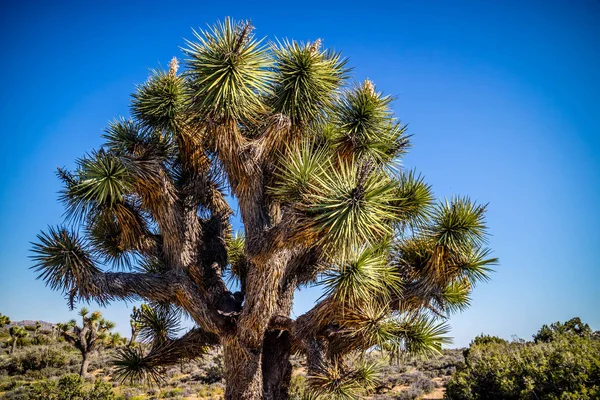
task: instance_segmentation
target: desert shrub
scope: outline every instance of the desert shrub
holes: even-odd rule
[[[0,369],[4,370],[10,375],[22,375],[29,371],[38,371],[48,367],[57,368],[62,368],[69,364],[69,355],[62,350],[47,346],[37,346],[23,351],[17,352],[0,365]]]
[[[176,399],[179,398],[183,398],[184,393],[184,389],[180,388],[174,388],[163,393],[161,397],[164,398],[172,398]]]
[[[136,400],[145,399],[146,397],[142,391],[138,388],[132,387],[122,387],[121,390],[121,396],[119,396],[119,400]]]
[[[58,380],[46,380],[33,383],[29,390],[29,394],[32,399],[61,400],[114,400],[115,396],[110,383],[97,379],[90,388],[86,388],[84,380],[78,374],[66,374]]]
[[[428,393],[434,390],[436,386],[434,382],[426,376],[423,376],[416,379],[411,385],[411,387],[420,390],[424,393]]]
[[[115,399],[115,396],[111,384],[100,379],[96,379],[92,388],[85,396],[86,400],[111,400]]]
[[[224,395],[224,386],[219,383],[214,385],[203,386],[196,392],[198,398],[205,399],[210,399],[212,400],[223,399]]]
[[[394,384],[396,385],[403,386],[409,386],[411,385],[418,380],[420,380],[427,379],[423,372],[419,371],[414,371],[410,372],[407,372],[400,375],[396,377]]]
[[[415,387],[411,387],[404,391],[398,394],[395,398],[395,400],[413,400],[417,399],[423,395],[425,393],[420,389]]]
[[[19,382],[17,378],[7,376],[3,376],[0,380],[0,392],[2,392],[9,391],[13,389],[17,386]]]
[[[482,334],[477,336],[476,336],[471,343],[471,345],[484,345],[492,343],[505,344],[508,342],[506,340],[496,336],[490,335],[486,335]]]
[[[61,377],[58,383],[58,395],[60,400],[75,399],[79,397],[83,397],[84,392],[83,387],[84,382],[83,378],[76,374],[67,374]]]
[[[222,365],[218,364],[214,364],[205,369],[204,375],[201,377],[201,381],[206,384],[210,384],[222,381],[223,377],[224,377],[224,373]]]
[[[491,342],[483,344],[472,344],[467,354],[464,367],[459,368],[447,384],[446,397],[453,400],[490,399],[574,399],[583,400],[600,398],[600,342],[587,337],[567,333],[555,336],[551,342],[527,343],[518,342],[508,343]]]
[[[58,400],[58,380],[45,380],[43,381],[36,382],[32,384],[30,390],[32,398],[42,398],[50,400]]]
[[[537,333],[532,337],[536,343],[541,342],[550,342],[563,335],[576,335],[582,337],[589,338],[594,334],[588,324],[582,322],[578,316],[563,323],[557,321],[549,326],[544,324]]]
[[[42,395],[41,397],[36,397],[32,395],[30,387],[26,386],[19,386],[10,391],[3,394],[2,397],[3,400],[34,400],[41,399],[50,400],[54,400],[54,399],[46,397]]]

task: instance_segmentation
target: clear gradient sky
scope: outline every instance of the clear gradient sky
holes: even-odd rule
[[[28,256],[31,243],[40,229],[62,222],[62,205],[56,200],[60,185],[54,174],[56,166],[72,167],[74,159],[102,143],[100,135],[108,120],[128,113],[129,93],[147,78],[149,68],[167,65],[194,29],[228,16],[252,20],[259,36],[305,40],[323,39],[325,46],[341,50],[350,61],[356,79],[372,78],[378,89],[397,97],[393,107],[413,135],[413,147],[403,163],[423,173],[438,197],[466,194],[489,205],[490,244],[500,261],[490,282],[476,286],[471,308],[450,319],[455,346],[465,346],[478,333],[529,338],[542,324],[579,316],[595,329],[600,329],[600,63],[600,1],[397,1],[388,3],[341,1],[220,2],[80,1],[3,1],[0,7],[0,33],[3,59],[0,76],[0,311],[15,320],[38,319],[55,322],[72,318],[64,299],[35,279]],[[130,304],[115,303],[102,312],[127,334]],[[319,291],[307,290],[299,293],[294,308],[297,315],[310,308]]]

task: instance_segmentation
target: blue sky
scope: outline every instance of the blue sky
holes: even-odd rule
[[[63,209],[56,196],[60,186],[54,174],[56,166],[73,166],[73,160],[101,144],[101,132],[111,118],[128,114],[129,93],[148,76],[149,67],[165,66],[195,29],[227,16],[252,20],[259,36],[305,40],[323,39],[324,45],[342,51],[350,60],[357,81],[370,77],[383,92],[396,96],[394,109],[413,135],[413,147],[402,163],[423,173],[439,197],[465,194],[489,205],[490,245],[501,262],[489,283],[477,285],[470,309],[450,319],[456,346],[465,346],[478,333],[529,338],[542,324],[579,316],[595,329],[600,329],[600,272],[597,252],[600,248],[600,99],[600,1],[517,1],[487,2],[478,1],[316,2],[150,2],[4,2],[0,10],[3,61],[0,76],[2,133],[0,137],[0,311],[15,320],[30,319],[57,321],[73,318],[60,294],[46,288],[28,268],[30,243],[41,229],[61,222]],[[103,312],[127,334],[129,304],[115,303]],[[295,305],[296,315],[311,307],[319,292],[308,290],[299,293]]]

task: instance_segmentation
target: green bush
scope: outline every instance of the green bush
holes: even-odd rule
[[[111,400],[115,399],[115,396],[111,384],[100,379],[96,379],[93,387],[86,396],[86,400]]]
[[[84,382],[83,378],[76,374],[68,374],[59,379],[58,386],[58,400],[74,400],[83,397],[84,392],[83,387]]]
[[[594,334],[589,326],[589,325],[582,322],[579,317],[575,317],[564,323],[556,322],[550,325],[543,325],[541,329],[533,336],[535,342],[549,342],[565,334],[576,335],[582,337],[589,338]]]
[[[31,371],[39,371],[45,368],[63,368],[69,364],[70,358],[68,354],[62,350],[47,346],[38,346],[24,351],[17,352],[0,365],[0,369],[4,370],[10,375],[21,375]]]
[[[58,380],[46,380],[37,382],[31,385],[29,389],[29,398],[34,399],[59,400],[114,400],[115,396],[110,383],[97,379],[91,388],[87,389],[84,381],[78,374],[66,374]]]
[[[496,336],[488,335],[481,334],[481,335],[476,336],[472,342],[471,341],[471,345],[484,345],[492,343],[504,344],[509,343],[504,339],[500,338]]]
[[[600,398],[600,341],[568,333],[553,335],[553,341],[534,343],[522,342],[504,343],[497,341],[485,341],[481,343],[473,343],[466,353],[465,364],[449,380],[446,390],[446,398],[455,400],[496,399],[559,399],[563,400],[570,399],[584,400]]]

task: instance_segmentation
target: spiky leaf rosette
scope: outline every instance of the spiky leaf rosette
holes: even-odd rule
[[[272,46],[275,73],[268,102],[275,113],[280,113],[290,118],[291,124],[295,126],[305,126],[318,119],[325,117],[327,111],[332,107],[336,92],[345,79],[348,71],[345,67],[347,60],[342,58],[339,53],[321,49],[321,40],[310,43],[301,43],[294,41],[286,41]]]
[[[399,293],[401,288],[401,279],[396,269],[387,263],[387,254],[368,247],[358,251],[354,257],[350,257],[325,273],[321,283],[325,287],[324,296],[330,296],[336,301],[349,306],[356,306],[371,301],[375,298],[386,299],[393,293]]]
[[[271,61],[261,41],[255,39],[252,32],[253,28],[249,22],[236,22],[227,18],[209,29],[194,33],[197,42],[187,41],[188,47],[183,50],[188,57],[185,62],[188,69],[186,75],[191,84],[192,107],[201,115],[216,120],[228,119],[239,120],[256,117],[264,108],[261,97],[267,90],[272,77],[270,69]]]
[[[343,334],[332,343],[335,349],[342,353],[350,349],[368,350],[374,346],[394,352],[407,352],[413,354],[436,354],[440,352],[443,344],[452,343],[446,335],[450,328],[444,323],[437,322],[434,318],[429,318],[421,314],[397,312],[374,300],[351,308],[346,308],[343,315],[338,322],[343,328]]]
[[[318,179],[323,179],[323,176],[327,174],[327,167],[330,162],[331,154],[326,147],[318,147],[313,141],[305,140],[296,146],[289,146],[286,152],[286,156],[282,158],[275,173],[275,178],[272,185],[268,188],[269,194],[285,205],[294,205],[294,203],[301,203],[310,192],[313,187],[318,184]]]
[[[138,382],[161,385],[164,381],[162,364],[155,365],[153,357],[145,356],[143,350],[139,347],[126,347],[118,350],[113,363],[115,367],[115,377],[121,381],[127,381],[134,384]]]
[[[478,205],[466,197],[456,197],[450,200],[446,200],[438,204],[434,213],[432,223],[427,233],[435,243],[435,244],[444,248],[458,253],[475,248],[479,248],[483,245],[487,243],[485,219],[485,205]]]
[[[145,83],[138,86],[136,91],[133,95],[132,108],[132,114],[144,125],[160,132],[173,133],[177,130],[178,126],[177,119],[182,117],[185,105],[186,98],[184,78],[177,74],[177,69],[173,66],[172,71],[156,70],[152,70],[149,78]]]
[[[487,240],[486,227],[484,217],[485,206],[480,206],[465,198],[458,198],[438,204],[432,211],[432,218],[411,237],[396,242],[393,258],[402,275],[417,280],[422,279],[442,289],[455,278],[468,277],[473,284],[481,280],[485,280],[491,270],[488,266],[497,263],[497,258],[489,258],[490,250],[484,247]]]
[[[117,156],[133,156],[143,159],[152,158],[165,161],[175,156],[175,150],[174,142],[169,131],[165,132],[161,130],[143,126],[140,122],[129,119],[121,118],[110,121],[103,135],[105,142],[104,148],[109,152]]]
[[[377,93],[371,81],[365,80],[362,85],[346,92],[337,103],[333,113],[334,128],[330,137],[334,146],[340,155],[346,159],[370,159],[384,165],[395,160],[409,145],[408,138],[405,133],[406,129],[395,121],[390,107],[391,97]]]
[[[351,367],[344,365],[341,362],[336,361],[329,363],[324,363],[319,366],[315,372],[308,377],[309,392],[315,399],[332,400],[352,400],[361,398],[376,386],[379,381],[379,369],[377,364],[362,361]]]
[[[78,162],[81,173],[79,182],[72,190],[72,195],[82,201],[108,207],[122,200],[130,188],[130,182],[127,171],[121,160],[111,154],[101,150],[93,153],[88,157],[82,158]]]
[[[50,287],[55,290],[61,290],[71,295],[71,306],[74,297],[73,290],[77,289],[79,293],[86,297],[90,279],[95,274],[100,272],[89,253],[85,248],[85,243],[78,238],[76,234],[62,227],[49,227],[48,232],[43,232],[37,236],[39,243],[33,243],[33,259],[36,263],[32,268],[39,273],[38,278],[43,280]]]
[[[398,217],[393,203],[397,199],[393,182],[384,171],[373,168],[367,164],[360,164],[356,162],[347,163],[339,159],[335,162],[331,159],[326,166],[326,173],[318,175],[308,182],[309,187],[301,202],[294,207],[299,211],[297,237],[302,240],[315,241],[334,254],[347,255],[353,250],[365,244],[373,244],[391,234],[393,221]]]
[[[463,279],[451,281],[441,292],[441,295],[438,301],[441,309],[445,309],[449,313],[465,310],[470,304],[470,300],[471,284],[468,278],[461,278]]]
[[[397,187],[396,200],[394,204],[398,210],[398,224],[402,230],[408,226],[414,230],[425,226],[432,214],[432,207],[434,202],[434,198],[431,186],[425,183],[423,175],[418,175],[414,170],[409,171],[404,171],[396,177]]]
[[[158,305],[150,306],[146,304],[142,304],[138,321],[140,325],[139,338],[144,342],[151,343],[153,347],[160,346],[170,340],[174,339],[180,330],[180,313],[173,307],[166,305]]]

